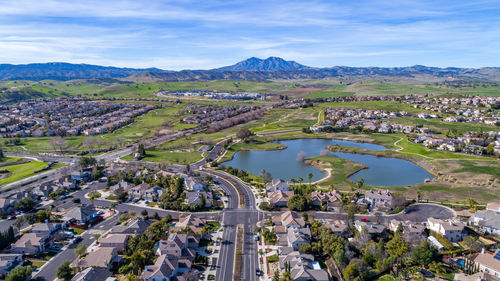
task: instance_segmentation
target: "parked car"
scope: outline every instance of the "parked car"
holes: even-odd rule
[[[73,239],[73,244],[76,244],[82,241],[83,240],[81,236],[78,236]]]
[[[261,276],[262,275],[262,271],[258,268],[256,268],[256,274],[257,276]]]
[[[367,222],[370,221],[366,218],[362,218],[361,221],[363,222]]]
[[[254,236],[254,240],[257,241],[259,240],[259,237],[256,233]]]

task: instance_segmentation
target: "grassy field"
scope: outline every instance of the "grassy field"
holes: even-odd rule
[[[230,146],[226,151],[220,162],[228,161],[231,160],[236,152],[244,150],[274,150],[287,148],[283,145],[277,144],[272,142],[268,142],[265,138],[259,137],[254,137],[251,141],[247,143],[243,142],[236,143]]]
[[[33,97],[71,95],[79,95],[91,97],[110,97],[149,98],[154,97],[154,93],[161,90],[183,91],[192,90],[212,90],[234,92],[241,92],[246,91],[290,96],[295,97],[324,98],[342,96],[365,95],[395,95],[418,94],[440,95],[447,94],[500,96],[500,87],[494,86],[466,87],[448,87],[440,85],[410,82],[390,82],[364,81],[360,79],[348,85],[341,85],[337,79],[299,80],[277,81],[255,81],[233,80],[200,81],[162,82],[152,82],[144,80],[144,82],[134,82],[111,79],[82,79],[67,81],[44,80],[39,82],[29,81],[0,81],[0,88],[15,89],[28,98]],[[7,96],[4,92],[0,97]]]
[[[0,169],[0,170],[4,170],[8,171],[8,176],[0,179],[0,185],[4,185],[33,175],[38,171],[47,167],[47,163],[39,161],[32,161],[25,163],[21,164],[9,165],[9,163],[14,163],[23,158],[7,157],[0,162],[0,164],[4,164]]]
[[[366,167],[359,163],[336,157],[332,156],[316,156],[318,157],[313,157],[307,160],[310,163],[315,167],[323,170],[327,169],[330,170],[330,175],[324,180],[320,181],[319,185],[324,186],[328,186],[333,185],[337,189],[342,189],[346,190],[351,188],[354,184],[348,179],[349,176],[358,171]]]

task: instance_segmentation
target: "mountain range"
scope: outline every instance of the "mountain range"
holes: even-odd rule
[[[480,79],[500,81],[500,67],[468,68],[441,68],[416,65],[407,67],[358,67],[338,66],[323,68],[316,68],[303,65],[293,61],[287,61],[281,58],[273,57],[262,59],[253,57],[233,65],[209,70],[193,70],[171,71],[154,68],[141,69],[112,67],[84,64],[56,63],[41,63],[20,65],[0,64],[0,80],[29,80],[38,81],[48,79],[65,81],[76,79],[95,79],[114,78],[134,82],[173,81],[218,80],[228,79],[241,80],[303,79],[320,79],[336,77],[348,77],[402,79],[421,79],[429,81],[453,78],[468,79]]]

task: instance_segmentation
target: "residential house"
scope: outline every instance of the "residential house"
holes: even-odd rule
[[[0,198],[0,215],[4,215],[11,214],[14,210],[14,205],[16,201],[17,200],[6,198]]]
[[[100,247],[105,247],[116,248],[118,252],[118,253],[122,253],[126,246],[129,238],[129,234],[110,234],[105,237],[99,239],[99,243]]]
[[[26,255],[33,255],[40,254],[45,252],[46,248],[50,246],[52,242],[49,235],[41,233],[26,233],[18,240],[12,245],[11,252]]]
[[[179,218],[179,220],[171,230],[173,232],[181,231],[187,228],[188,228],[195,233],[201,233],[203,228],[206,224],[206,220],[203,219],[195,216],[191,214],[187,215],[187,216]]]
[[[500,250],[498,250],[493,254],[488,253],[483,249],[481,253],[477,255],[477,256],[474,260],[475,264],[478,265],[480,271],[491,275],[497,277],[495,278],[500,278]]]
[[[144,191],[143,198],[143,199],[148,201],[153,202],[159,201],[160,198],[164,191],[161,187],[157,186],[148,189]]]
[[[48,235],[51,235],[61,229],[61,224],[57,223],[35,223],[32,227],[31,232],[34,233],[40,233]]]
[[[194,249],[198,246],[199,242],[199,238],[195,235],[191,235],[178,233],[173,233],[169,235],[168,240],[160,240],[157,245],[156,250],[156,255],[165,255],[176,258],[181,259],[181,258],[186,259],[193,260],[196,253]]]
[[[112,233],[117,234],[131,234],[136,235],[144,233],[149,225],[152,224],[148,221],[143,219],[136,219],[132,221],[131,221],[124,226],[122,225],[118,225],[113,227],[112,229]]]
[[[186,196],[185,203],[189,205],[190,206],[197,206],[201,204],[202,204],[202,198],[204,198],[205,204],[204,208],[205,207],[212,207],[213,197],[211,192],[199,191],[195,191],[191,192],[186,192]]]
[[[146,265],[144,270],[139,277],[141,280],[152,281],[170,281],[172,277],[176,275],[178,270],[178,260],[169,258],[167,255],[160,255],[156,260],[154,265]]]
[[[347,225],[346,221],[342,220],[334,220],[324,219],[319,221],[324,225],[324,226],[328,228],[336,235],[340,236],[344,236],[347,232],[349,229],[348,225]]]
[[[381,224],[375,224],[371,222],[360,221],[356,220],[358,221],[355,221],[355,227],[359,232],[366,231],[367,231],[368,234],[373,235],[384,235],[384,231],[386,230],[386,226]]]
[[[311,237],[311,233],[309,228],[289,227],[287,231],[287,237],[288,245],[294,249],[295,251],[299,250],[300,246],[306,243],[309,243]]]
[[[398,229],[399,225],[403,226],[402,227],[403,233],[402,233],[404,237],[408,240],[414,240],[412,241],[421,240],[424,236],[425,238],[425,227],[423,224],[411,222],[412,221],[401,221],[393,219],[394,220],[391,220],[389,225],[389,229],[394,232]]]
[[[310,197],[311,203],[317,206],[321,206],[323,204],[341,202],[342,198],[342,196],[337,190],[330,192],[317,191],[313,191],[310,195]]]
[[[22,265],[23,263],[23,255],[21,254],[0,254],[0,277],[5,278],[10,271],[11,270],[18,265]]]
[[[102,268],[111,269],[118,260],[118,252],[116,248],[110,247],[98,247],[95,251],[89,252],[85,258],[77,263],[77,267],[82,268],[93,267],[97,267]]]
[[[272,181],[266,184],[266,190],[267,192],[286,191],[290,191],[290,186],[288,183],[281,179],[273,179]]]
[[[186,176],[184,177],[185,181],[185,186],[186,190],[191,191],[204,191],[206,190],[206,186],[198,180],[195,178],[190,176]]]
[[[388,190],[370,190],[366,192],[365,193],[365,200],[370,203],[371,207],[377,209],[387,209],[387,210],[392,208],[394,197],[392,193]]]
[[[137,201],[143,199],[144,192],[148,189],[149,189],[149,184],[145,183],[143,183],[129,189],[128,191],[129,199],[133,201]]]
[[[75,274],[71,280],[72,281],[105,281],[109,279],[107,278],[110,278],[112,274],[109,270],[105,268],[94,267],[90,267],[86,269]]]
[[[276,215],[272,217],[272,221],[277,225],[281,225],[285,227],[286,230],[291,227],[302,227],[306,226],[304,221],[300,216],[293,212],[289,211],[288,211],[278,215]]]
[[[134,185],[130,183],[122,180],[118,183],[114,185],[109,188],[111,192],[115,194],[119,193],[128,192],[130,188],[134,187],[132,186]]]
[[[276,191],[268,192],[267,196],[268,196],[267,200],[270,206],[273,207],[283,207],[287,206],[288,199],[294,195],[294,191],[285,191],[280,190]]]
[[[466,236],[465,229],[465,225],[461,222],[453,220],[445,220],[437,219],[430,217],[427,221],[427,228],[434,232],[438,233],[450,241],[453,242],[461,241]]]
[[[328,273],[320,267],[318,263],[314,262],[314,258],[311,254],[306,254],[296,251],[294,251],[285,255],[280,255],[279,259],[279,263],[280,271],[284,272],[288,266],[291,274],[291,279],[297,281],[328,281],[329,279]]]
[[[91,180],[91,175],[90,170],[81,170],[77,171],[71,172],[70,176],[72,180],[79,181],[87,182],[87,181]]]
[[[40,185],[34,188],[30,191],[32,195],[36,196],[37,198],[44,197],[48,197],[50,193],[52,193],[54,190],[53,185],[55,184],[52,182],[46,182],[48,183],[43,183]]]
[[[492,210],[486,210],[478,211],[473,214],[472,215],[469,220],[470,224],[475,226],[483,232],[487,234],[491,234],[500,236],[500,212],[490,211]]]
[[[80,207],[75,207],[69,210],[63,217],[63,221],[69,223],[86,224],[91,222],[98,216],[96,211],[93,205],[84,205]]]

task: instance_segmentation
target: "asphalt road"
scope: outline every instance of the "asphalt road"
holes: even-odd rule
[[[74,251],[78,244],[70,244],[66,249],[58,254],[39,271],[35,272],[32,276],[32,280],[41,281],[53,281],[56,277],[56,273],[57,269],[63,262],[68,261],[73,261],[76,257]],[[118,216],[114,216],[94,226],[92,229],[107,230],[116,224]],[[92,234],[88,231],[81,235],[82,239],[83,238],[81,242],[88,247],[94,242],[94,238]]]

